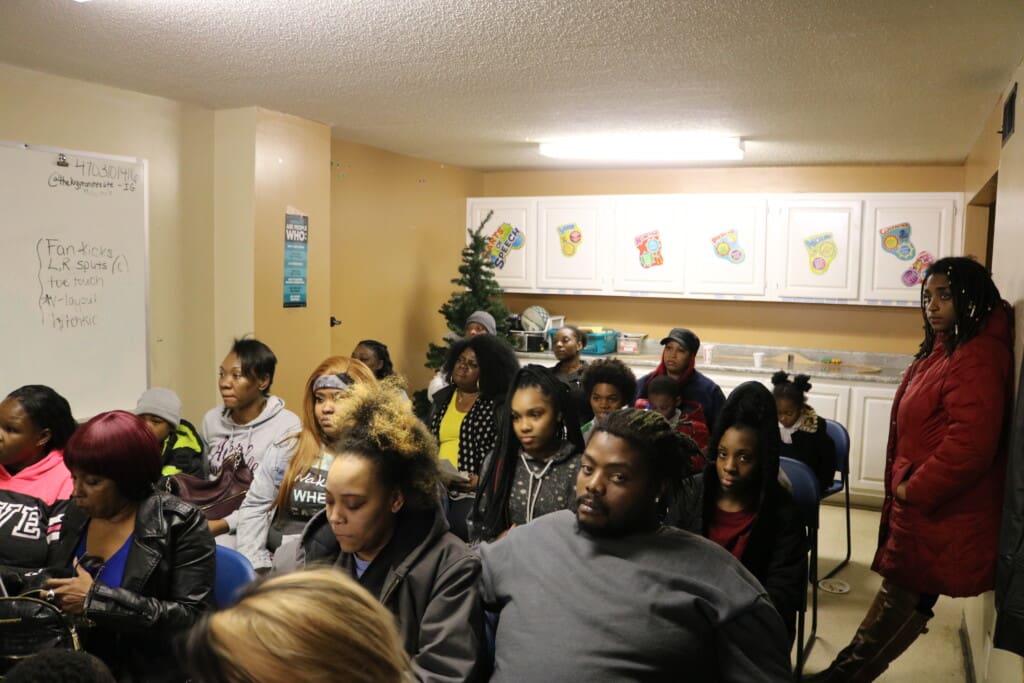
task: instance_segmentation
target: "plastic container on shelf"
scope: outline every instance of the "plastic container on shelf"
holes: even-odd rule
[[[617,341],[619,337],[619,332],[609,329],[605,329],[599,332],[595,332],[590,330],[586,330],[588,338],[587,345],[580,353],[587,355],[599,355],[612,353],[616,351]],[[581,326],[580,330],[585,330]]]
[[[621,332],[617,341],[617,352],[621,354],[639,354],[642,347],[643,342],[646,338],[648,334],[640,333],[631,333]]]

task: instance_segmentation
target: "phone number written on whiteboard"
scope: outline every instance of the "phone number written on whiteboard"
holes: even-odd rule
[[[51,187],[65,187],[90,193],[109,194],[114,191],[135,192],[139,182],[139,171],[136,167],[119,165],[115,163],[86,159],[73,158],[64,170],[51,173],[47,183]]]

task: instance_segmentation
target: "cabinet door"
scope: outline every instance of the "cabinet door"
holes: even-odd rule
[[[615,201],[612,252],[614,289],[624,294],[653,292],[679,294],[683,293],[684,273],[684,234],[680,219],[679,202],[675,198],[659,196],[621,197]]]
[[[609,269],[604,267],[602,242],[608,242],[611,206],[604,198],[565,198],[538,199],[538,266],[536,284],[537,288],[575,291],[600,291],[610,284],[606,274]]]
[[[470,229],[475,230],[491,210],[495,212],[484,227],[484,234],[489,238],[488,249],[498,283],[506,290],[526,290],[534,288],[534,260],[537,249],[535,224],[536,212],[536,200],[530,199],[510,198],[478,199],[467,199],[467,222]]]
[[[687,250],[686,291],[695,294],[727,294],[764,295],[766,290],[765,269],[766,215],[767,202],[758,196],[723,195],[688,199],[683,202],[683,219],[687,236]]]
[[[769,203],[772,223],[769,233],[777,296],[784,298],[839,300],[854,300],[858,298],[859,257],[861,228],[861,202],[845,200],[784,200]]]
[[[815,412],[821,417],[836,421],[847,427],[849,401],[851,388],[846,386],[819,381],[812,377],[811,381],[812,387],[807,396],[807,403],[814,408]]]
[[[862,247],[861,299],[875,301],[898,301],[918,303],[920,299],[920,279],[928,265],[938,259],[953,254],[953,240],[956,203],[952,198],[908,198],[870,200],[866,201]]]
[[[891,385],[879,386],[852,387],[849,431],[851,439],[850,470],[850,483],[852,491],[884,496],[884,474],[891,408],[897,387]]]

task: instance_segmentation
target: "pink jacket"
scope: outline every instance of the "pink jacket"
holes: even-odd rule
[[[53,450],[38,462],[12,475],[0,464],[0,490],[6,490],[31,496],[39,499],[51,506],[56,500],[66,500],[71,497],[72,487],[71,474],[64,464],[62,450]]]

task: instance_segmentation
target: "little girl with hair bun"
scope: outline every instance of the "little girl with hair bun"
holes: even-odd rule
[[[791,379],[785,371],[780,370],[772,376],[773,392],[777,407],[780,434],[783,445],[782,454],[807,464],[818,476],[822,492],[833,484],[836,465],[835,444],[827,432],[825,419],[817,415],[813,408],[806,403],[806,394],[811,388],[810,377],[805,374],[796,375]]]

